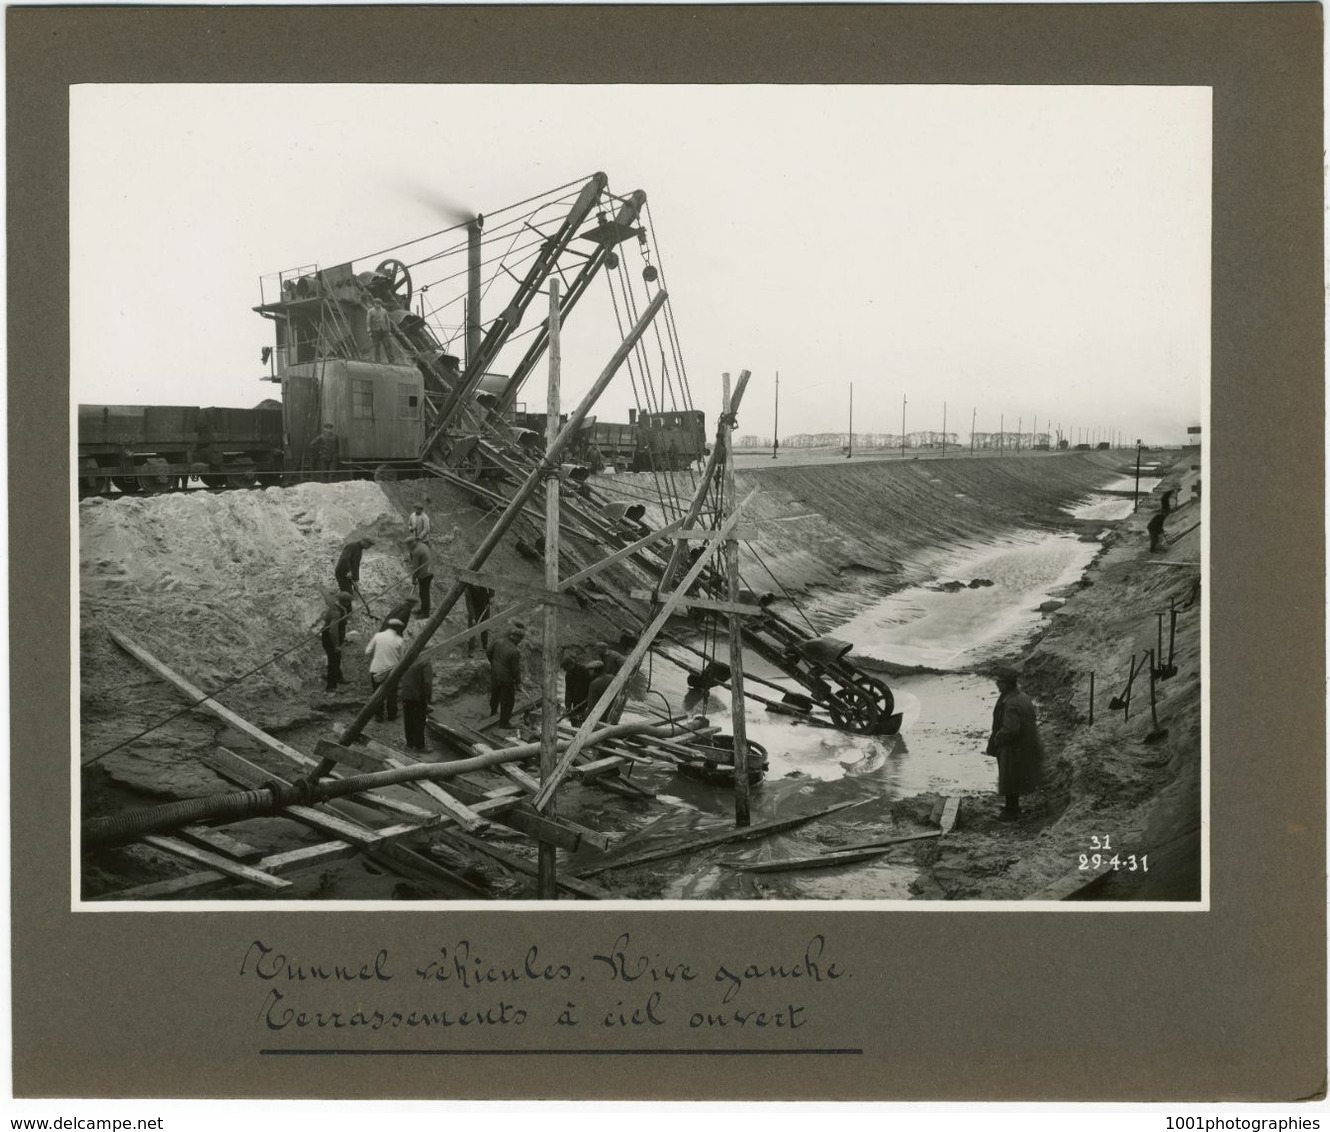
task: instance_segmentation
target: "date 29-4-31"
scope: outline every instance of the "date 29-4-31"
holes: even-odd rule
[[[1113,850],[1111,843],[1111,835],[1092,835],[1090,839],[1092,852],[1079,854],[1078,866],[1081,871],[1091,870],[1096,871],[1105,869],[1148,872],[1148,855],[1122,854]]]

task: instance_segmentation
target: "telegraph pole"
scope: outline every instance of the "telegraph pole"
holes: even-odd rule
[[[773,446],[772,459],[777,459],[779,444],[778,433],[779,409],[779,371],[776,371],[775,380],[775,413],[773,425]]]
[[[1000,432],[999,455],[1005,455],[1005,415],[1000,413]]]
[[[1018,416],[1018,430],[1016,436],[1016,454],[1019,455],[1021,450],[1021,445],[1023,417]]]
[[[851,459],[853,452],[853,384],[851,381],[849,391],[849,441],[846,458]]]
[[[943,451],[943,455],[945,458],[947,439],[946,427],[947,411],[947,405],[944,400],[943,425],[942,433]]]
[[[975,431],[977,415],[977,408],[973,408],[972,411],[971,448],[970,454],[973,458],[974,453],[975,439]]]
[[[903,394],[902,403],[902,423],[901,446],[901,458],[904,459],[905,455],[905,411],[907,399]]]

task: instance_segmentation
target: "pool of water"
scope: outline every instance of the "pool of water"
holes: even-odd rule
[[[958,670],[1014,650],[1036,629],[1042,616],[1037,607],[1059,589],[1076,581],[1097,552],[1098,544],[1083,542],[1073,535],[1032,533],[978,549],[960,551],[937,571],[938,583],[913,587],[894,593],[864,609],[833,631],[835,636],[855,643],[857,653],[904,665]],[[966,584],[953,593],[937,587],[950,580]],[[969,589],[969,581],[988,580],[994,584]]]
[[[1117,520],[1127,517],[1133,510],[1133,500],[1115,495],[1095,494],[1080,502],[1063,508],[1065,512],[1078,519]]]
[[[1137,491],[1137,482],[1135,476],[1131,475],[1116,479],[1104,485],[1102,491]],[[1161,476],[1147,476],[1143,474],[1139,481],[1139,490],[1142,495],[1146,495],[1153,491],[1161,482]]]

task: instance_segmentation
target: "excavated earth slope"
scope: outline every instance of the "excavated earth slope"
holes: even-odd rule
[[[227,788],[198,759],[219,741],[249,754],[253,745],[212,717],[183,710],[184,698],[118,650],[106,632],[116,628],[246,718],[306,750],[354,714],[368,687],[361,647],[386,609],[406,594],[405,514],[419,500],[433,516],[437,595],[447,588],[446,566],[464,563],[496,515],[453,487],[434,479],[381,484],[365,482],[88,501],[80,504],[80,737],[84,816]],[[914,892],[929,897],[1027,897],[1065,872],[1086,832],[1076,827],[1116,805],[1121,826],[1141,839],[1173,845],[1185,875],[1195,846],[1199,787],[1199,606],[1179,623],[1179,677],[1161,686],[1169,737],[1144,749],[1139,697],[1129,721],[1099,712],[1094,729],[1080,727],[1079,675],[1096,665],[1113,672],[1154,627],[1153,609],[1188,600],[1195,573],[1146,565],[1140,516],[1118,526],[1089,574],[1095,585],[1078,592],[1048,624],[1026,667],[1063,762],[1036,822],[1021,830],[995,829],[977,799],[963,807],[957,835],[939,852],[918,851]],[[931,567],[943,549],[982,545],[1015,531],[1062,530],[1093,537],[1114,525],[1070,519],[1065,509],[1124,472],[1121,453],[1076,453],[1017,459],[943,460],[768,468],[739,474],[738,495],[761,487],[745,518],[745,578],[757,587],[822,592],[854,605],[932,578]],[[361,535],[377,540],[364,557],[361,582],[375,619],[358,608],[345,664],[351,685],[331,698],[322,691],[323,653],[310,629],[341,544]],[[436,704],[471,723],[487,714],[485,660],[460,650],[436,666]],[[85,859],[85,894],[178,872],[180,865],[138,845]],[[561,643],[575,648],[612,630],[595,608],[562,617]],[[598,477],[610,498],[649,501],[659,485],[649,474]],[[515,552],[510,536],[486,567],[540,585],[541,567]],[[369,724],[368,733],[400,744],[400,724]],[[901,818],[933,805],[927,796],[894,804]],[[537,678],[539,632],[527,639],[528,672]],[[686,500],[692,478],[675,476],[671,488]],[[534,519],[516,533],[531,543],[540,541]],[[460,603],[448,620],[453,632],[466,627]],[[624,894],[659,894],[638,878]],[[1179,544],[1169,554],[1198,556],[1198,548]]]

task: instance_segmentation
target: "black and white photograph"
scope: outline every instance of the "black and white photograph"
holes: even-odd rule
[[[1206,482],[1211,334],[1211,90],[1192,86],[89,85],[70,88],[70,319],[74,689],[73,888],[76,909],[559,903],[795,907],[1192,911],[1208,908]]]

